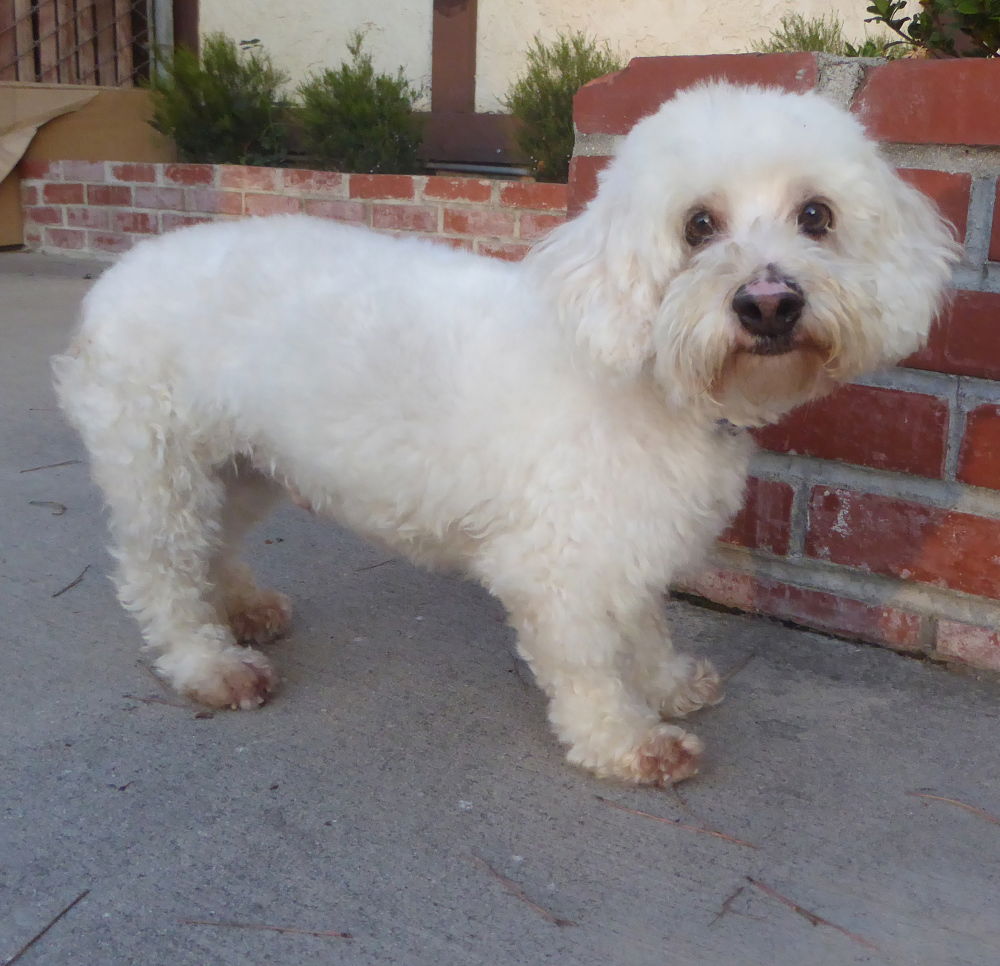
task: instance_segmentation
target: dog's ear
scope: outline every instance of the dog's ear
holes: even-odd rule
[[[952,268],[961,260],[963,249],[953,227],[921,192],[898,176],[890,164],[884,163],[879,174],[869,179],[863,189],[865,197],[859,201],[866,210],[872,230],[861,233],[867,251],[856,253],[868,264],[880,266],[877,281],[877,297],[883,309],[880,331],[884,343],[879,354],[883,363],[894,362],[921,348],[932,323],[948,297]]]
[[[531,252],[527,259],[539,285],[551,294],[561,321],[579,346],[590,358],[622,375],[635,377],[653,353],[652,327],[667,281],[679,260],[679,249],[672,252],[663,232],[655,230],[652,212],[632,210],[636,207],[636,187],[625,184],[625,172],[614,166],[602,173],[600,191],[580,215],[556,229]]]

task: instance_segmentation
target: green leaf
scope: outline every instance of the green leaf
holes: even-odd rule
[[[207,163],[280,164],[287,156],[287,140],[284,119],[286,103],[280,91],[288,76],[273,66],[267,54],[258,49],[241,53],[233,40],[220,33],[204,37],[201,58],[183,46],[162,60],[163,73],[153,77],[149,84],[153,105],[152,127],[175,140],[181,160]]]
[[[406,80],[402,67],[393,75],[376,73],[370,55],[364,51],[364,32],[357,31],[352,34],[347,46],[352,59],[335,70],[329,68],[306,79],[296,90],[301,101],[293,111],[302,130],[306,149],[316,163],[326,169],[375,173],[412,173],[421,169],[417,154],[422,138],[421,124],[413,110],[418,91]]]
[[[623,62],[606,44],[600,45],[582,32],[560,33],[552,43],[544,43],[537,34],[525,54],[526,68],[510,87],[502,103],[521,122],[517,139],[521,151],[531,160],[536,178],[546,181],[565,182],[574,140],[572,104],[576,91],[588,81],[623,68]]]

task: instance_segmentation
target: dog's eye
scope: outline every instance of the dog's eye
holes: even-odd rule
[[[685,239],[690,246],[696,247],[704,243],[718,232],[718,228],[712,214],[706,210],[699,210],[690,216],[685,227]]]
[[[815,238],[822,237],[833,228],[833,213],[828,205],[819,201],[810,201],[803,206],[798,215],[798,225],[805,234]]]

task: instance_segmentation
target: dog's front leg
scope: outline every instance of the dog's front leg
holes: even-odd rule
[[[630,678],[636,689],[664,720],[682,717],[703,707],[719,703],[723,696],[719,675],[710,661],[680,654],[674,649],[660,598],[651,598],[626,625],[625,632],[630,644],[629,663]]]
[[[664,784],[685,779],[697,772],[702,742],[676,725],[662,723],[658,709],[654,709],[624,671],[629,645],[621,622],[604,600],[566,595],[565,588],[551,588],[547,595],[515,595],[517,600],[506,600],[513,624],[518,633],[518,647],[550,701],[549,718],[559,740],[569,746],[568,760],[597,774],[643,784]]]

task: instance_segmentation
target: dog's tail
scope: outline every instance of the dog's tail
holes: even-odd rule
[[[81,345],[79,339],[74,339],[63,355],[54,355],[50,361],[57,400],[64,415],[79,433],[82,429],[78,414],[77,400],[83,398],[85,381],[85,365],[81,357]]]

